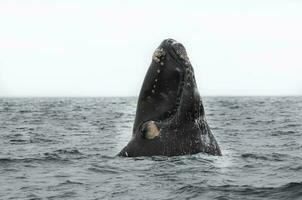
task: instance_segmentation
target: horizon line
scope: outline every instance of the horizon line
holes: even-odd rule
[[[104,96],[96,95],[91,95],[83,96],[78,95],[62,96],[49,96],[43,95],[39,96],[29,95],[17,95],[1,96],[0,94],[0,98],[138,98],[138,96],[131,96],[133,95],[125,96],[123,95],[119,96],[111,95],[113,96],[107,95],[102,95]],[[277,95],[271,94],[273,95],[205,95],[201,96],[201,98],[206,97],[302,97],[302,95],[297,94],[287,95]]]

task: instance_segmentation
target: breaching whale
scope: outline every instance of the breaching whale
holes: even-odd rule
[[[190,62],[185,49],[182,44],[172,39],[165,39],[155,51],[153,55],[151,64],[148,70],[143,83],[138,100],[135,121],[134,121],[132,137],[129,143],[121,151],[118,155],[130,157],[162,155],[165,156],[173,156],[191,154],[202,152],[214,155],[221,155],[221,151],[206,121],[204,108],[196,84],[193,68]]]

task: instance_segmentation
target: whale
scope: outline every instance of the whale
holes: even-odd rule
[[[132,132],[132,136],[129,142],[118,154],[118,156],[128,157],[151,156],[171,156],[190,155],[199,153],[203,153],[218,156],[222,155],[220,148],[206,120],[204,107],[197,87],[193,68],[187,54],[185,47],[179,42],[173,39],[164,39],[152,55],[152,61],[143,82],[138,99],[135,118]]]

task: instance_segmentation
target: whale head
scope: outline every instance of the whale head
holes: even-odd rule
[[[204,110],[195,80],[194,71],[183,45],[175,40],[171,39],[165,39],[153,53],[151,65],[148,70],[143,83],[138,100],[135,120],[133,127],[132,139],[124,149],[118,154],[122,156],[137,156],[166,155],[171,156],[197,153],[203,151],[209,151],[207,143],[213,143],[212,139],[215,140],[211,133],[205,133],[204,136],[208,141],[203,141],[201,133],[210,131],[204,119]],[[220,150],[214,153],[220,155]],[[215,146],[218,146],[215,141]]]

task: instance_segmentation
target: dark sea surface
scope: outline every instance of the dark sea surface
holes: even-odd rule
[[[302,97],[205,97],[203,100],[208,122],[221,148],[223,156],[219,157],[201,154],[173,157],[155,157],[121,158],[115,156],[127,143],[130,139],[132,131],[132,125],[135,115],[137,98],[0,98],[0,199],[146,199],[217,199],[221,200],[234,199],[302,199]]]

